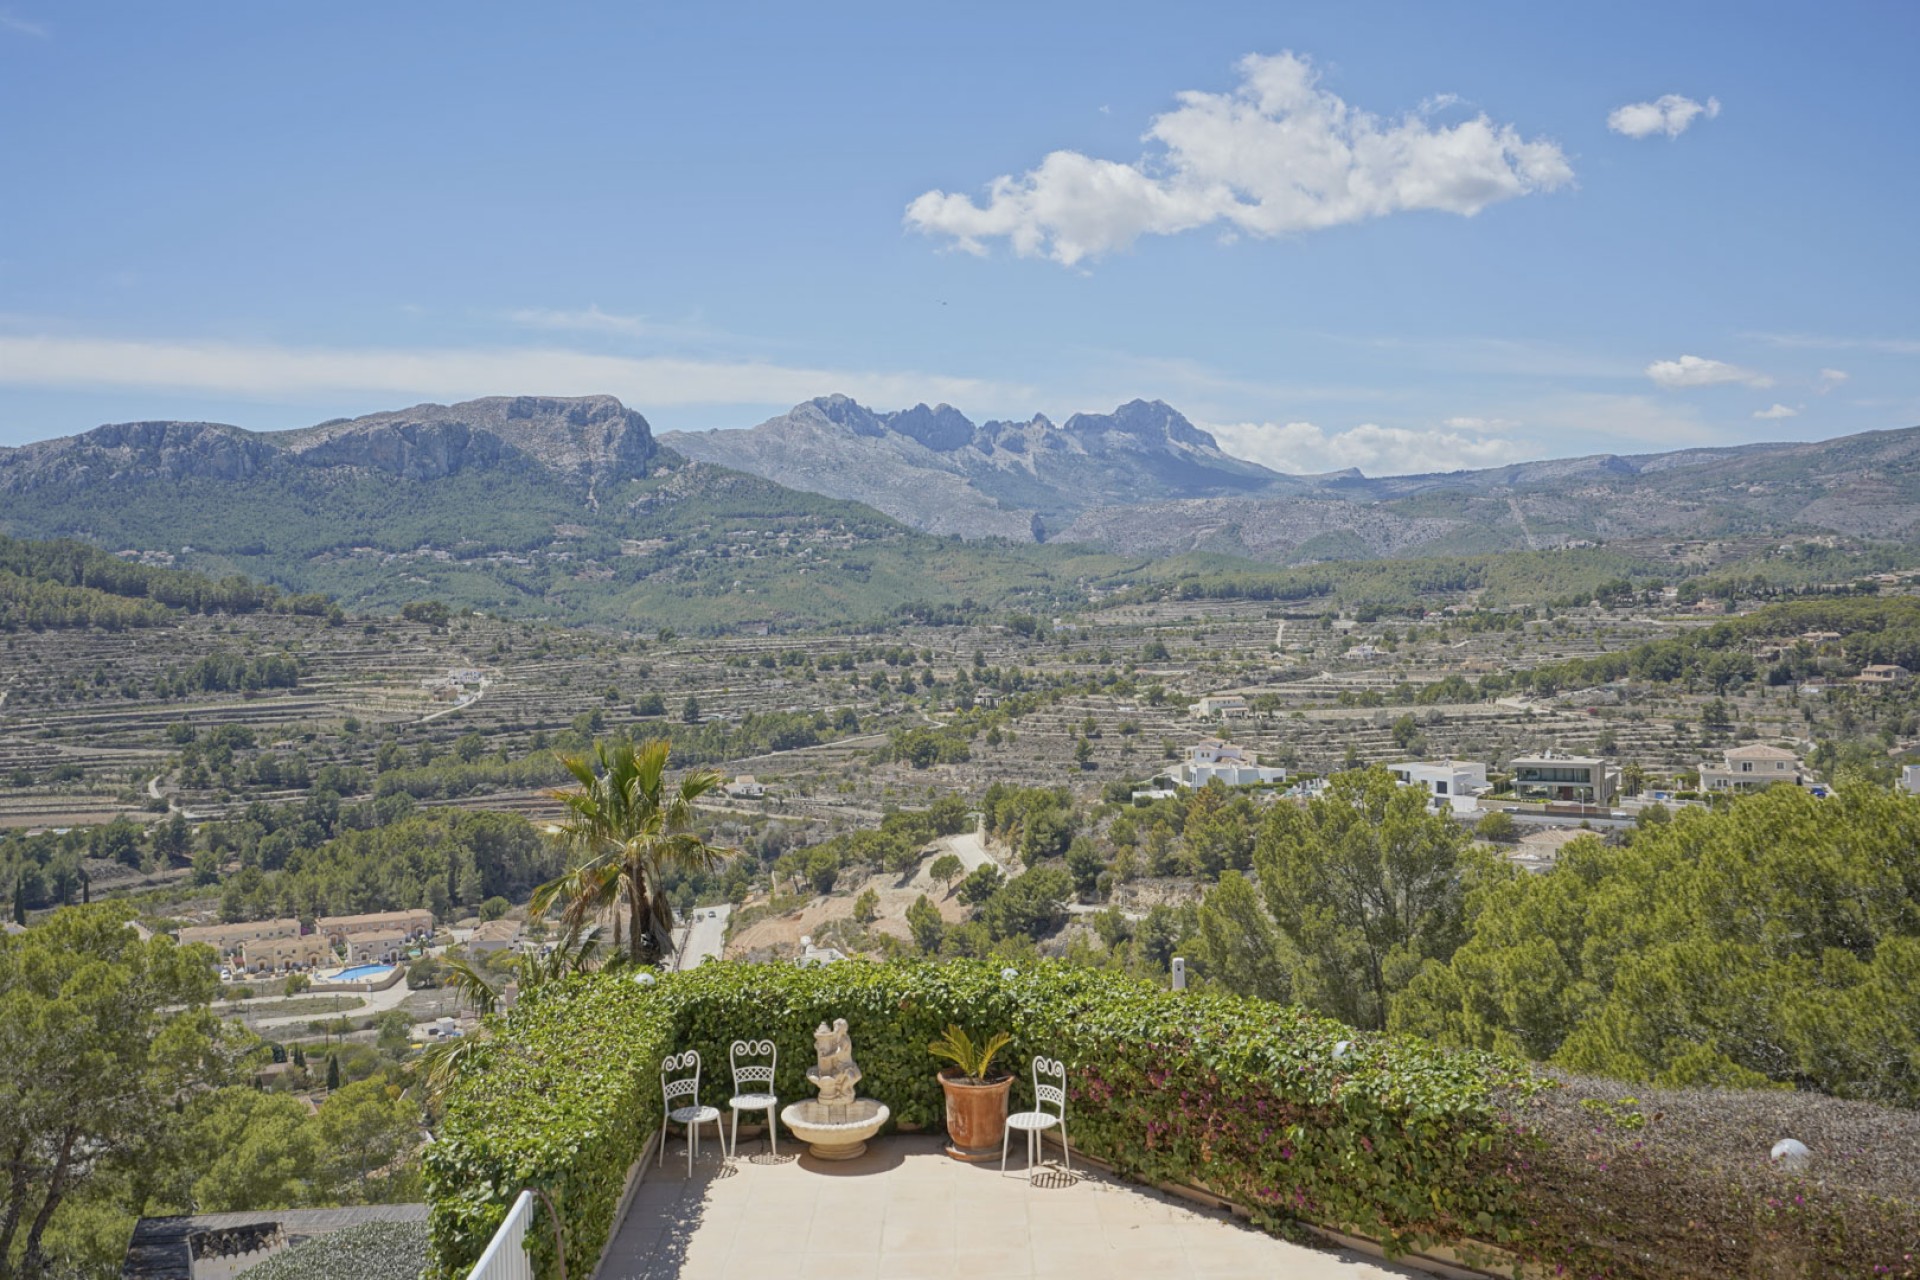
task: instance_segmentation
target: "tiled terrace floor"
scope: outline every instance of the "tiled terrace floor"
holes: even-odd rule
[[[859,1159],[838,1164],[793,1157],[784,1142],[778,1162],[766,1156],[763,1144],[742,1140],[741,1159],[724,1168],[705,1142],[690,1180],[680,1142],[670,1144],[664,1168],[649,1167],[599,1273],[606,1280],[921,1280],[934,1277],[976,1280],[1120,1280],[1124,1277],[1257,1277],[1261,1280],[1376,1280],[1427,1275],[1355,1254],[1320,1250],[1282,1242],[1183,1200],[1078,1168],[1071,1179],[1047,1165],[1032,1186],[1022,1170],[959,1163],[945,1156],[933,1137],[896,1136],[874,1141]]]

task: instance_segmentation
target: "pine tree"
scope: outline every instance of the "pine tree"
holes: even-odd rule
[[[329,1092],[336,1090],[340,1087],[340,1075],[337,1055],[329,1053],[328,1058],[326,1080],[326,1087]]]
[[[292,1049],[292,1059],[293,1065],[303,1071],[307,1068],[307,1061],[302,1046],[295,1044]]]

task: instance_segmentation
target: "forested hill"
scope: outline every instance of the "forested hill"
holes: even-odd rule
[[[790,489],[772,481],[690,461],[654,443],[644,418],[606,396],[577,400],[523,398],[428,406],[275,434],[196,423],[135,423],[0,452],[0,534],[80,539],[104,550],[161,558],[219,580],[238,573],[290,593],[325,592],[353,612],[391,612],[419,598],[521,617],[691,631],[749,625],[804,626],[880,620],[903,608],[987,606],[1039,612],[1076,593],[1077,578],[1116,570],[1121,562],[1028,545],[1014,549],[929,536],[863,505]]]
[[[114,629],[164,624],[179,613],[249,613],[265,610],[325,616],[340,613],[324,595],[289,596],[236,574],[216,581],[204,575],[137,563],[75,540],[33,541],[0,536],[0,630],[86,626]]]

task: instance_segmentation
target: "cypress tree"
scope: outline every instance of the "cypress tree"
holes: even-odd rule
[[[326,1087],[330,1093],[340,1087],[340,1075],[337,1056],[330,1053],[328,1059],[326,1078]]]

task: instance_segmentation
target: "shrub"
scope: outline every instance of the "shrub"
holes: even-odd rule
[[[242,1272],[243,1280],[329,1280],[350,1276],[358,1280],[412,1280],[420,1274],[427,1261],[425,1225],[418,1222],[368,1222],[305,1241]]]
[[[1515,1106],[1515,1116],[1534,1136],[1524,1199],[1533,1254],[1558,1261],[1570,1273],[1653,1280],[1671,1276],[1741,1277],[1754,1275],[1905,1276],[1920,1274],[1920,1202],[1914,1195],[1916,1170],[1920,1170],[1920,1114],[1786,1090],[1653,1089],[1589,1077],[1559,1076],[1562,1087],[1540,1092]],[[1814,1153],[1805,1175],[1792,1175],[1771,1164],[1771,1144],[1785,1136],[1802,1140]]]

